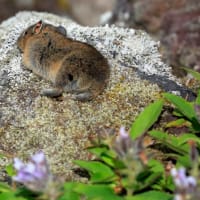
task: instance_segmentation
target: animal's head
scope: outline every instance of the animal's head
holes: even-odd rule
[[[29,27],[24,31],[22,32],[17,41],[17,45],[19,49],[23,52],[27,41],[34,38],[38,38],[42,35],[40,34],[50,33],[54,33],[61,34],[65,36],[66,36],[66,29],[62,26],[55,26],[48,24],[45,23],[41,20],[35,24]]]

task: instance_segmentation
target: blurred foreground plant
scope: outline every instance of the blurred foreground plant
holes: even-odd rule
[[[32,156],[29,162],[25,164],[20,159],[16,158],[14,160],[14,167],[17,171],[17,175],[13,177],[14,182],[15,181],[23,184],[29,189],[36,192],[44,192],[49,189],[49,185],[53,184],[52,183],[52,176],[49,170],[49,167],[46,160],[45,156],[43,152],[38,152]]]
[[[197,196],[194,194],[196,190],[197,183],[195,178],[191,176],[187,176],[186,173],[186,169],[182,167],[177,170],[178,169],[174,168],[171,170],[171,174],[173,178],[174,183],[176,187],[176,191],[175,198],[173,199],[178,200],[190,200],[194,199],[193,195]]]
[[[59,190],[58,185],[54,179],[49,169],[49,166],[45,157],[44,152],[40,151],[31,156],[30,160],[26,163],[22,162],[19,158],[14,158],[14,167],[16,171],[16,174],[12,177],[12,181],[20,183],[26,187],[29,190],[35,193],[37,195],[33,195],[32,193],[27,192],[27,190],[20,186],[18,190],[11,190],[13,189],[8,187],[4,186],[9,190],[4,193],[0,193],[0,199],[13,199],[11,200],[20,199],[24,199],[27,195],[28,199],[32,199],[32,195],[36,197],[37,196],[41,196],[41,198],[52,200],[56,200],[60,194]],[[26,195],[22,198],[19,198],[20,194]]]

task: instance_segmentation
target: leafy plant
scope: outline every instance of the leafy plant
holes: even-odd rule
[[[137,117],[131,128],[130,134],[131,134],[132,139],[135,139],[146,132],[158,119],[162,110],[163,102],[162,100],[159,100],[157,101],[145,108],[143,112]]]
[[[170,102],[175,106],[176,110],[178,113],[180,118],[182,118],[186,119],[190,122],[192,126],[190,127],[194,130],[191,131],[198,133],[200,129],[200,125],[198,120],[197,115],[195,111],[194,102],[189,102],[182,98],[173,94],[165,93],[163,96]]]
[[[200,192],[200,182],[195,182],[199,177],[200,159],[198,155],[200,148],[200,140],[198,136],[200,129],[200,92],[195,102],[189,102],[173,94],[166,93],[163,95],[165,100],[173,104],[174,108],[173,114],[177,118],[167,123],[165,127],[160,127],[157,129],[152,129],[160,116],[163,108],[164,100],[159,100],[151,104],[142,111],[138,116],[130,128],[130,132],[126,131],[124,127],[120,128],[119,132],[112,135],[107,134],[96,140],[93,140],[88,150],[91,154],[95,155],[96,159],[89,161],[77,160],[73,163],[88,171],[89,177],[88,183],[68,182],[60,185],[54,181],[43,152],[32,156],[29,163],[25,164],[20,159],[15,159],[15,170],[11,164],[6,167],[6,171],[9,176],[14,176],[14,179],[26,186],[26,188],[20,186],[14,187],[0,182],[0,200],[29,200],[33,199],[44,200],[78,200],[84,198],[90,200],[112,199],[121,200],[161,200],[172,200],[176,188],[175,198],[179,195],[183,200],[186,196],[191,200],[196,198]],[[167,149],[165,153],[165,159],[172,162],[168,170],[166,170],[166,165],[156,158],[156,153],[152,153],[151,149],[146,146],[145,141],[147,135],[151,137],[155,142],[151,148],[158,144],[163,146]],[[188,132],[182,132],[177,136],[165,131],[165,129],[183,127],[187,127]],[[175,166],[178,168],[184,166],[176,171]],[[175,172],[171,175],[170,177],[170,171]],[[186,174],[186,170],[191,176]],[[42,172],[38,177],[38,172]],[[192,187],[188,184],[192,182]],[[30,170],[34,166],[34,170]]]

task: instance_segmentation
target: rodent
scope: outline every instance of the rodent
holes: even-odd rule
[[[74,93],[73,99],[84,101],[91,100],[103,91],[108,81],[110,73],[110,68],[106,58],[92,46],[88,44],[67,38],[66,29],[62,26],[55,26],[45,23],[41,19],[40,21],[26,29],[19,37],[17,41],[17,45],[19,49],[23,54],[22,61],[25,67],[40,76],[52,82],[53,84],[53,88],[43,90],[40,94],[51,97],[58,97],[64,92]]]

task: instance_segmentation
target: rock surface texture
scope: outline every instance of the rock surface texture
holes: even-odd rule
[[[77,179],[74,175],[72,177],[73,159],[87,159],[88,155],[84,149],[88,141],[89,135],[103,132],[109,129],[117,130],[122,125],[130,127],[136,115],[150,102],[156,99],[160,92],[160,88],[156,85],[150,83],[146,80],[141,80],[135,72],[134,68],[145,74],[152,75],[157,74],[162,77],[167,77],[171,80],[175,79],[171,75],[170,68],[162,62],[158,50],[158,43],[153,41],[146,33],[139,31],[114,27],[96,27],[92,28],[80,26],[68,19],[46,13],[28,12],[20,12],[15,16],[3,22],[0,26],[0,153],[8,155],[9,159],[0,159],[0,166],[4,166],[15,156],[26,158],[31,154],[40,149],[44,151],[48,158],[54,173],[62,175],[64,174],[67,179]],[[64,94],[62,98],[58,99],[52,99],[40,96],[41,89],[49,85],[49,83],[23,68],[21,62],[21,55],[16,46],[16,41],[21,32],[26,28],[40,20],[56,25],[63,25],[67,30],[67,35],[74,39],[89,43],[97,48],[109,61],[111,68],[111,74],[109,83],[103,94],[98,96],[95,100],[88,102],[80,102],[72,100],[70,94]]]
[[[166,62],[170,63],[173,69],[174,74],[178,76],[182,76],[185,74],[179,66],[184,66],[192,68],[200,72],[200,5],[200,0],[164,0],[116,0],[115,6],[113,10],[110,14],[103,15],[106,20],[103,20],[103,23],[107,23],[116,24],[120,26],[127,27],[140,27],[150,33],[161,41],[161,44]]]

